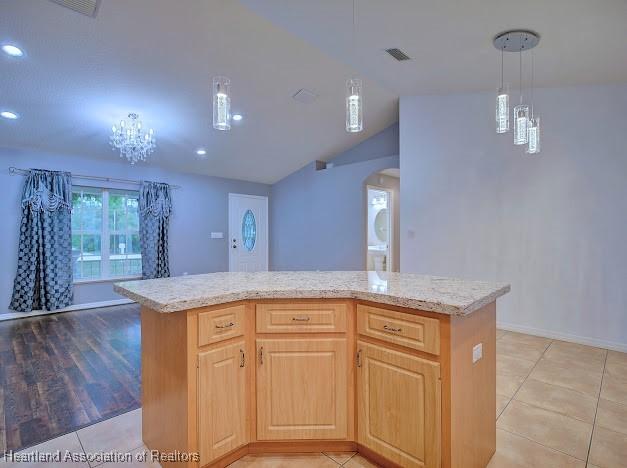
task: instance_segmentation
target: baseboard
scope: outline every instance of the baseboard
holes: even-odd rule
[[[621,352],[627,352],[627,343],[623,343],[597,339],[564,333],[561,333],[548,330],[525,326],[506,323],[497,321],[497,328],[504,330],[528,334],[547,338],[560,340],[596,347],[608,349]]]
[[[11,312],[3,314],[0,314],[0,321],[10,320],[52,314],[74,311],[114,306],[134,303],[135,302],[127,298],[113,300],[79,304],[74,304],[65,308],[50,311],[40,310],[29,312]]]

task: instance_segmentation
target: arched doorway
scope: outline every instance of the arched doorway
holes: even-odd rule
[[[365,180],[366,206],[366,249],[365,253],[366,261],[366,270],[372,271],[389,272],[400,271],[400,236],[399,209],[400,187],[400,170],[396,168],[389,168],[372,174]]]

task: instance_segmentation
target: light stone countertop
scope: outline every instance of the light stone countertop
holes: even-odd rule
[[[113,285],[116,292],[158,312],[172,312],[242,300],[280,299],[284,298],[303,299],[307,298],[324,299],[357,299],[450,315],[467,315],[490,303],[510,291],[510,284],[484,282],[402,273],[388,273],[359,271],[349,272],[292,272],[282,271],[248,273],[232,272],[203,274],[148,280],[120,282]]]

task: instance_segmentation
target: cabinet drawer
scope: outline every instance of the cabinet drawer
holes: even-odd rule
[[[198,318],[198,346],[202,346],[222,341],[231,338],[243,335],[244,333],[245,305],[240,305],[204,312],[200,312]]]
[[[290,304],[278,303],[276,304],[256,304],[256,329],[258,333],[294,333],[309,332],[313,333],[328,332],[346,332],[346,304],[338,303],[296,303]]]
[[[440,355],[440,343],[439,320],[370,306],[357,304],[357,325],[358,333],[376,338],[392,343],[436,355]]]

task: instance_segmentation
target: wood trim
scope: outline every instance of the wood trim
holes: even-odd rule
[[[378,466],[385,468],[402,468],[401,466],[391,461],[365,446],[361,444],[357,443],[357,452],[365,458],[374,463]]]
[[[245,445],[227,454],[215,461],[204,466],[203,468],[225,468],[245,456],[249,453],[249,446]]]
[[[339,451],[339,452],[348,451],[355,451],[357,444],[352,441],[315,440],[314,440],[307,441],[260,441],[249,444],[248,450],[250,454],[269,453],[307,453]]]

